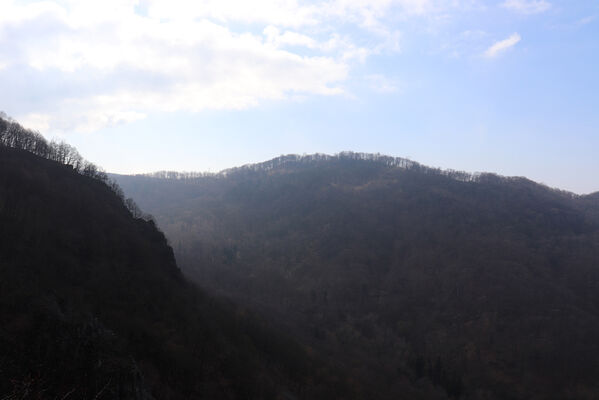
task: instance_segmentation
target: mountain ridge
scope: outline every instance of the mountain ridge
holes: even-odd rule
[[[278,169],[283,169],[296,166],[312,167],[321,163],[340,161],[364,161],[392,168],[413,169],[428,173],[448,176],[457,180],[477,182],[482,180],[495,179],[511,181],[527,181],[573,197],[598,196],[599,192],[593,192],[586,194],[580,194],[534,181],[524,176],[507,176],[491,172],[469,172],[447,168],[431,167],[407,158],[390,156],[379,153],[368,153],[348,151],[343,151],[332,155],[324,153],[302,154],[289,154],[278,156],[263,162],[249,163],[236,167],[227,168],[215,173],[209,172],[204,172],[164,170],[146,173],[132,174],[109,173],[110,176],[131,176],[164,179],[185,180],[204,178],[224,178],[231,175],[253,172],[274,172]]]
[[[303,342],[358,371],[356,376],[375,385],[373,398],[387,399],[401,394],[401,379],[438,391],[438,396],[471,399],[593,397],[587,393],[599,393],[592,378],[599,368],[592,355],[599,352],[591,335],[599,333],[599,270],[599,221],[592,198],[550,188],[524,178],[509,178],[483,173],[475,179],[454,179],[452,175],[423,167],[397,168],[351,156],[304,163],[294,158],[289,162],[243,169],[216,178],[209,176],[186,179],[154,179],[146,177],[115,177],[127,193],[153,214],[172,244],[183,271],[210,291],[228,296],[282,323]]]

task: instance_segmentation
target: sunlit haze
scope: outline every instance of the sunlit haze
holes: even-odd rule
[[[114,173],[137,173],[161,170],[213,171],[293,153],[333,153],[348,150],[404,157],[435,167],[523,176],[548,185],[581,193],[599,191],[599,156],[599,2],[588,0],[341,0],[319,1],[279,0],[212,0],[191,2],[178,0],[30,1],[0,0],[0,109],[27,127],[36,129],[49,138],[62,138],[78,148],[82,155]]]

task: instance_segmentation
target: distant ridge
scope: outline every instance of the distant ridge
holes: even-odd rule
[[[276,170],[282,168],[308,166],[313,166],[320,163],[335,161],[366,161],[392,168],[413,169],[436,171],[440,173],[453,174],[457,177],[461,176],[466,180],[471,180],[480,174],[477,173],[473,174],[457,171],[436,169],[424,166],[419,163],[405,158],[382,155],[379,153],[367,153],[346,151],[331,155],[322,153],[306,154],[301,155],[295,154],[282,155],[269,160],[257,163],[250,163],[237,167],[228,168],[215,173],[205,172],[192,172],[160,171],[142,174],[136,174],[133,176],[143,176],[155,178],[170,179],[192,179],[206,177],[224,177],[249,171],[254,172],[267,172]]]
[[[599,344],[599,203],[596,195],[584,196],[553,189],[525,178],[438,170],[406,159],[359,153],[344,152],[336,155],[288,155],[194,179],[158,179],[130,176],[116,177],[127,193],[139,201],[143,208],[153,213],[172,244],[182,270],[210,290],[249,305],[290,329],[306,345],[352,368],[356,381],[369,383],[370,399],[420,398],[425,399],[594,399],[599,397]],[[422,397],[405,395],[410,386],[422,389]]]
[[[517,176],[504,176],[490,172],[469,172],[451,169],[445,169],[430,167],[406,158],[389,156],[378,153],[368,153],[348,151],[345,151],[331,155],[322,153],[306,154],[301,155],[295,154],[282,155],[269,160],[257,163],[251,163],[236,167],[228,168],[215,173],[203,172],[156,171],[151,173],[135,174],[130,176],[174,180],[191,180],[203,178],[224,178],[243,175],[249,173],[262,173],[275,172],[282,169],[290,169],[314,166],[327,163],[342,162],[363,162],[370,163],[388,168],[410,170],[426,174],[439,175],[463,182],[484,182],[493,181],[516,182],[526,182],[539,185],[569,197],[578,197],[585,196],[557,188],[553,188],[541,183],[535,182],[525,177]],[[115,176],[120,174],[110,174]]]

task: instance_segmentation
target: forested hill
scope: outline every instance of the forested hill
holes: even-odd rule
[[[344,379],[306,353],[304,348],[285,336],[274,332],[267,324],[251,316],[246,310],[214,300],[186,281],[176,264],[172,249],[152,221],[136,217],[136,211],[125,205],[114,185],[107,185],[103,179],[58,161],[0,143],[0,399],[208,399],[331,398],[337,395],[352,398]]]
[[[209,290],[252,305],[254,309],[284,326],[320,354],[352,368],[358,380],[372,384],[372,398],[391,399],[400,397],[405,383],[426,390],[431,396],[473,399],[590,399],[599,397],[599,249],[599,203],[596,195],[581,196],[549,188],[526,179],[436,170],[408,160],[344,152],[336,156],[285,156],[268,162],[212,174],[159,173],[153,176],[114,176],[128,195],[133,197],[145,211],[152,213],[172,244],[182,270]]]

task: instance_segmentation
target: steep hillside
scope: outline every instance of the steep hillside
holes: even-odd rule
[[[170,399],[329,398],[338,395],[350,397],[343,379],[308,355],[301,346],[279,334],[243,310],[208,297],[184,279],[163,234],[156,229],[153,222],[135,218],[114,191],[101,180],[78,173],[74,167],[43,158],[26,151],[0,146],[0,399]]]
[[[588,217],[599,223],[599,191],[591,194],[581,197],[579,202],[583,209],[586,213]]]
[[[404,383],[429,390],[430,396],[476,399],[531,399],[596,398],[599,394],[599,259],[599,220],[594,196],[581,197],[550,189],[523,178],[505,178],[490,174],[474,175],[430,169],[408,160],[348,153],[337,156],[286,156],[264,163],[205,176],[162,174],[154,176],[116,177],[126,192],[155,217],[172,244],[181,268],[209,290],[245,302],[296,334],[299,339],[333,360],[351,366],[358,380],[370,383],[371,398],[395,398],[403,393]]]

